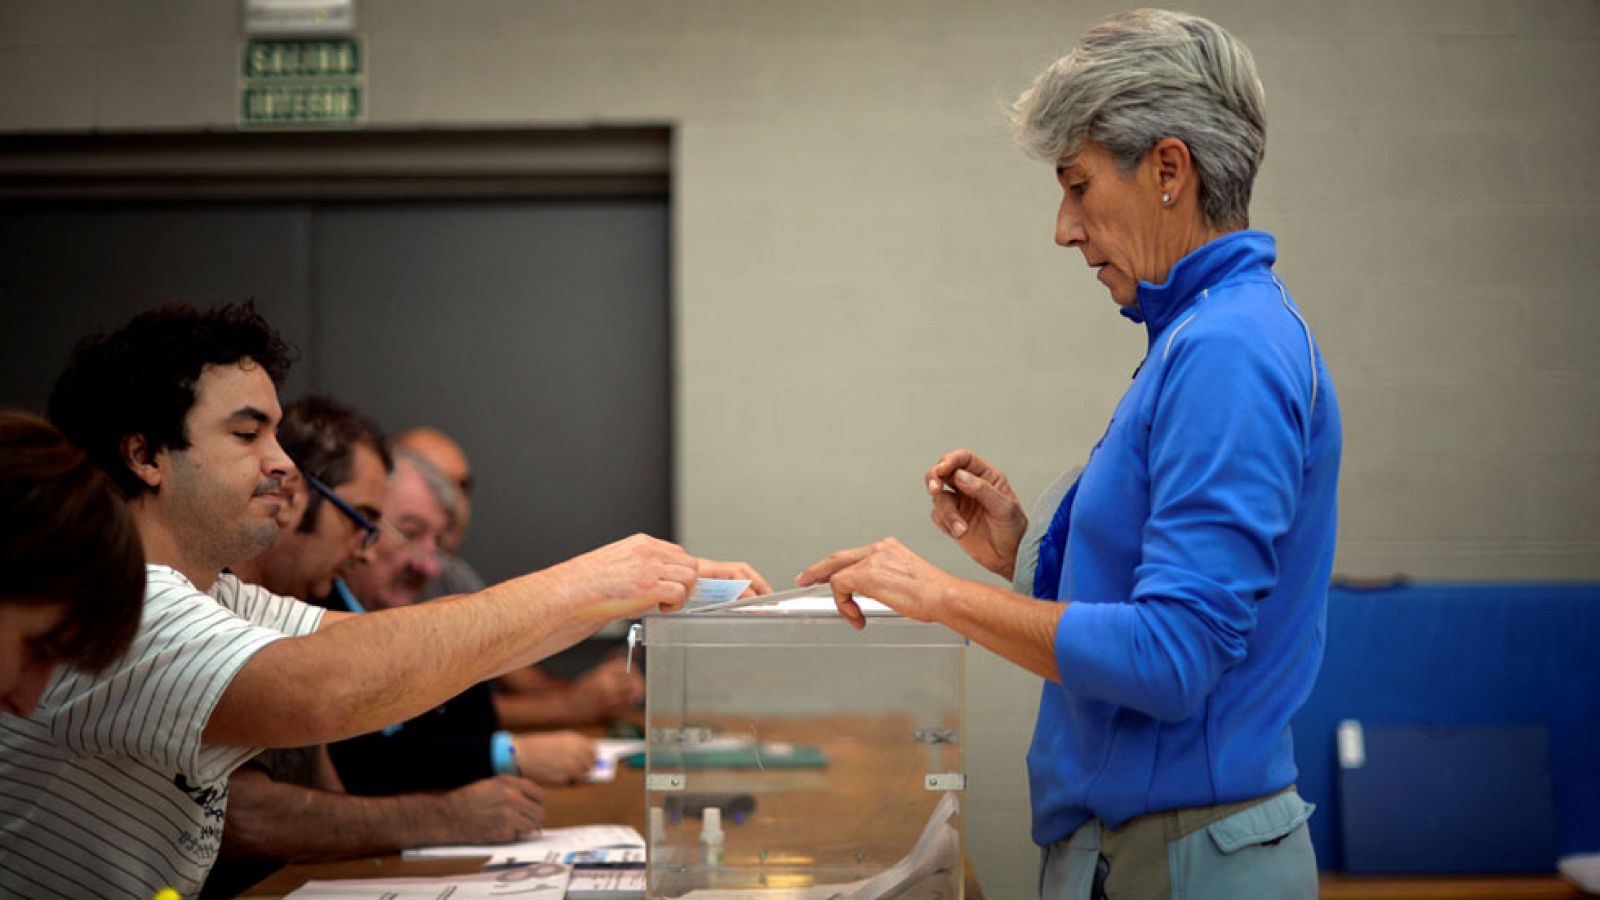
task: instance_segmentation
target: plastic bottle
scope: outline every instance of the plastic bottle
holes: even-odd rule
[[[710,866],[720,866],[723,860],[724,840],[721,818],[722,810],[716,807],[709,807],[702,811],[702,825],[700,835],[705,865]]]

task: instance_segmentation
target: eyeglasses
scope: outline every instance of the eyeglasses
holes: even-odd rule
[[[332,488],[308,473],[302,471],[301,475],[308,485],[333,504],[357,526],[365,532],[361,546],[362,550],[370,549],[376,544],[380,536],[380,528],[334,492]]]
[[[441,552],[442,534],[431,530],[424,530],[416,534],[410,534],[390,520],[386,519],[379,523],[380,531],[389,535],[397,543],[399,551],[406,554],[419,554],[436,555]]]

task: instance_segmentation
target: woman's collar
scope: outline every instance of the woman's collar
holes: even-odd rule
[[[1138,305],[1121,308],[1122,315],[1135,322],[1145,324],[1152,336],[1160,332],[1188,307],[1201,292],[1223,281],[1241,269],[1259,266],[1270,268],[1276,257],[1275,240],[1269,233],[1253,230],[1241,230],[1225,234],[1202,245],[1182,258],[1172,267],[1165,282],[1159,285],[1141,281],[1137,288]]]

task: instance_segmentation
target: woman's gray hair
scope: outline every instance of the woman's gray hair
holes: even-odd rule
[[[1014,104],[1012,115],[1017,142],[1033,155],[1052,163],[1075,156],[1088,139],[1107,147],[1123,173],[1131,173],[1159,140],[1172,136],[1185,142],[1199,172],[1201,212],[1214,227],[1247,227],[1252,184],[1265,152],[1265,97],[1249,49],[1215,23],[1191,14],[1145,9],[1115,15],[1086,32],[1069,53],[1044,70]]]

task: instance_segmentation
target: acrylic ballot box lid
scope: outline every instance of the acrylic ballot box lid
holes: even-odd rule
[[[641,630],[646,670],[646,782],[649,897],[767,897],[800,900],[841,897],[960,898],[963,887],[964,693],[965,639],[943,626],[910,620],[886,610],[867,610],[867,628],[854,629],[829,602],[807,607],[749,607],[646,616]]]
[[[642,643],[646,648],[688,642],[736,643],[748,640],[769,644],[842,644],[851,646],[925,644],[932,646],[964,647],[968,640],[944,626],[905,618],[887,608],[864,606],[863,612],[869,623],[865,629],[854,629],[830,604],[826,609],[807,607],[771,607],[749,606],[733,609],[646,615],[643,619]]]

